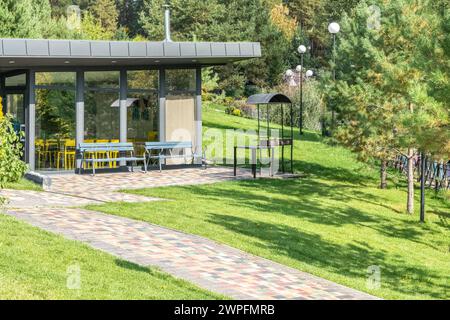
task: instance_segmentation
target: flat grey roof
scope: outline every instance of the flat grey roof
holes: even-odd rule
[[[0,70],[7,70],[32,67],[42,67],[97,66],[106,67],[110,66],[171,65],[212,65],[223,64],[246,59],[261,57],[261,47],[259,42],[239,42],[231,43],[209,42],[148,42],[114,41],[64,40],[9,39],[2,38],[0,42]]]

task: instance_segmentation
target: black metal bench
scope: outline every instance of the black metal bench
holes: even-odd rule
[[[80,143],[78,147],[78,151],[81,155],[81,159],[80,163],[79,172],[81,172],[81,168],[83,167],[83,163],[91,163],[92,165],[93,175],[95,175],[95,163],[108,163],[110,169],[112,162],[133,162],[137,165],[137,161],[142,161],[144,165],[145,172],[147,172],[147,165],[145,156],[141,157],[136,157],[135,155],[134,148],[132,143]],[[98,157],[99,154],[104,155],[104,157]],[[133,170],[133,166],[131,166],[132,172]]]

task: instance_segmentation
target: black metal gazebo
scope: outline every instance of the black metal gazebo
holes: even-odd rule
[[[292,101],[285,95],[278,93],[270,93],[266,94],[256,94],[249,97],[246,103],[257,106],[257,116],[258,120],[257,137],[257,145],[255,146],[247,147],[247,149],[251,149],[255,154],[258,149],[261,155],[262,149],[266,149],[273,163],[273,155],[269,154],[277,147],[281,147],[281,169],[284,174],[285,172],[285,148],[289,146],[290,156],[290,172],[293,173],[293,144],[294,138],[293,128],[294,124],[293,117],[293,108]],[[272,107],[277,107],[280,113],[281,133],[278,137],[272,137],[270,121],[271,121],[270,112]],[[252,169],[254,177],[256,177],[256,157],[252,155]],[[266,127],[263,135],[263,125],[261,120],[262,112],[263,110],[265,105],[265,115]],[[288,119],[286,119],[285,111],[284,109],[287,104],[289,108]],[[290,126],[289,130],[285,130],[285,125],[286,121]],[[235,146],[235,155],[236,153],[236,148],[240,148]]]

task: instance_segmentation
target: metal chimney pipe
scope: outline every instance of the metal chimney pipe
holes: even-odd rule
[[[165,38],[164,42],[172,42],[171,36],[170,25],[170,5],[166,3],[163,6],[165,10],[164,17]]]

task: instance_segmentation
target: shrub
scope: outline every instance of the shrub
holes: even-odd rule
[[[9,114],[5,116],[0,112],[0,188],[4,187],[5,184],[9,182],[16,182],[23,176],[27,168],[25,163],[21,160],[22,152],[21,135],[14,131],[12,123],[12,118]],[[0,109],[1,111],[1,99],[0,101]]]
[[[232,74],[227,78],[222,81],[220,85],[220,88],[225,91],[227,96],[233,98],[239,98],[243,96],[244,94],[244,90],[246,78],[242,75],[236,74]]]
[[[232,112],[232,115],[240,117],[242,116],[241,110],[236,108],[234,108]]]
[[[241,111],[241,115],[244,117],[249,118],[256,118],[257,116],[256,106],[247,104],[246,101],[242,100],[238,101],[235,101],[234,104],[235,108],[239,109]]]
[[[256,85],[250,84],[248,84],[245,86],[244,95],[248,97],[252,95],[261,93],[261,88]]]
[[[304,128],[317,131],[321,130],[321,122],[324,106],[322,99],[322,94],[320,91],[319,83],[313,79],[309,79],[304,82],[303,89],[303,122]],[[299,120],[300,92],[298,87],[292,88],[285,84],[281,84],[276,90],[281,92],[290,97],[293,103],[294,107],[293,111],[294,115],[294,123],[298,126]]]

